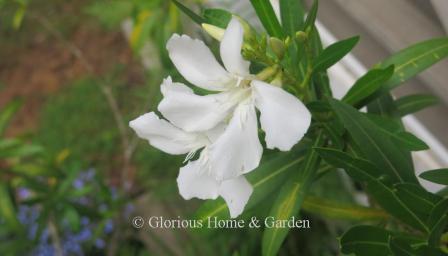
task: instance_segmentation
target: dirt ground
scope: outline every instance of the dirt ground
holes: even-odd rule
[[[40,109],[45,100],[64,86],[69,85],[71,81],[90,75],[79,59],[68,49],[67,45],[53,35],[40,29],[44,32],[35,32],[25,36],[28,38],[24,44],[11,45],[11,43],[5,46],[0,39],[0,83],[2,84],[0,92],[0,108],[14,98],[20,98],[24,101],[24,105],[14,120],[7,135],[14,135],[33,130],[38,123]],[[65,39],[80,49],[87,60],[94,68],[96,74],[101,75],[111,69],[115,65],[120,64],[129,69],[124,73],[129,77],[125,79],[132,80],[139,79],[141,75],[140,67],[133,57],[128,44],[120,32],[103,31],[99,26],[79,24]],[[35,22],[34,26],[42,25],[32,20],[26,20],[30,22]]]

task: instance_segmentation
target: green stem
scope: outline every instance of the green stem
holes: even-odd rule
[[[305,76],[302,82],[299,86],[299,90],[301,90],[305,92],[305,99],[310,100],[312,96],[309,86],[313,73],[313,55],[312,50],[310,44],[309,36],[311,31],[307,31],[306,36],[304,42],[304,46],[307,64],[307,68],[306,71]]]

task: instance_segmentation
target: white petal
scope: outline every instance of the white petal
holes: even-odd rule
[[[262,129],[267,133],[265,138],[267,146],[270,149],[277,148],[283,151],[288,151],[306,134],[311,122],[311,114],[302,102],[298,99],[280,88],[276,87],[260,81],[252,81],[252,87],[254,91],[255,103],[257,107],[261,112],[260,119]]]
[[[206,135],[210,142],[212,143],[216,141],[224,132],[227,127],[227,124],[225,123],[218,123],[214,128],[207,131],[206,130]]]
[[[206,199],[216,199],[219,195],[219,188],[220,184],[215,179],[208,175],[208,172],[202,170],[203,166],[201,164],[199,160],[190,162],[185,166],[181,168],[177,180],[178,187],[181,195],[184,199],[188,200],[193,198]]]
[[[172,83],[171,79],[167,78],[161,86],[164,97],[157,108],[163,115],[167,119],[176,126],[188,132],[206,131],[214,127],[226,118],[233,107],[234,107],[229,100],[229,93],[226,92],[201,96],[194,94],[192,90],[186,86],[180,83]]]
[[[243,43],[244,30],[241,24],[237,18],[232,18],[224,34],[220,47],[220,52],[221,58],[226,68],[230,73],[241,76],[245,76],[249,75],[249,67],[250,63],[243,59],[241,52]]]
[[[162,84],[161,87],[161,92],[164,97],[166,97],[170,95],[170,94],[177,93],[190,94],[194,94],[194,91],[190,88],[182,83],[179,83],[173,82],[171,77],[170,76],[165,79],[164,79]]]
[[[129,126],[136,132],[139,137],[147,140],[153,146],[167,153],[176,155],[189,153],[191,151],[199,148],[205,145],[204,139],[193,133],[188,133],[183,131],[164,120],[159,118],[154,112],[150,112],[139,117],[129,123]]]
[[[220,65],[207,46],[201,41],[192,39],[185,35],[180,36],[176,34],[174,34],[167,43],[167,48],[171,60],[183,77],[191,83],[197,86],[208,90],[217,91],[222,91],[229,87],[234,81],[225,69]]]
[[[259,164],[263,150],[258,137],[258,128],[254,104],[246,103],[247,104],[242,103],[235,109],[234,114],[228,126],[224,132],[209,148],[209,155],[211,171],[218,180],[232,179],[255,169]]]
[[[231,218],[235,218],[243,212],[244,208],[248,201],[253,191],[252,185],[248,182],[244,176],[241,176],[235,179],[227,180],[223,181],[220,187],[219,192],[220,196],[224,198],[229,209]]]

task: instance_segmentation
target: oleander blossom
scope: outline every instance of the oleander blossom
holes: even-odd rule
[[[174,83],[170,77],[166,78],[160,88],[164,97],[157,108],[166,120],[160,118],[152,112],[144,115],[131,122],[130,125],[140,137],[148,140],[150,144],[169,154],[187,154],[187,160],[191,159],[198,150],[202,149],[198,159],[181,168],[177,179],[180,193],[186,200],[195,197],[202,199],[214,199],[220,195],[224,198],[229,208],[232,217],[238,216],[243,210],[253,189],[243,175],[255,169],[259,165],[263,151],[258,135],[258,123],[256,109],[260,110],[260,124],[265,133],[266,147],[270,149],[276,148],[282,151],[288,151],[305,135],[311,123],[311,114],[300,100],[278,87],[256,79],[249,71],[250,63],[243,58],[241,53],[244,30],[237,18],[233,18],[224,33],[220,46],[220,54],[224,67],[218,62],[209,49],[202,41],[192,39],[185,35],[173,35],[167,44],[167,49],[173,63],[183,77],[192,84],[203,89],[214,92],[204,96],[196,95],[191,88],[181,83]]]

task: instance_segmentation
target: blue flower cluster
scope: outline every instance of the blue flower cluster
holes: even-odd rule
[[[80,217],[80,229],[76,232],[72,231],[66,221],[63,221],[58,228],[60,243],[64,255],[85,255],[83,248],[88,243],[93,242],[93,246],[100,252],[106,245],[105,238],[113,232],[114,228],[114,222],[110,219],[105,220],[103,231],[103,236],[99,238],[94,237],[94,232],[98,227],[99,223],[96,223],[86,216]],[[34,256],[50,256],[55,255],[55,248],[52,242],[50,231],[48,227],[43,229],[37,238],[39,225],[38,222],[41,212],[41,208],[37,205],[30,206],[22,204],[18,208],[17,219],[27,228],[27,239],[31,241],[37,241],[37,245],[30,254]],[[95,174],[95,169],[89,169],[79,175],[72,185],[76,189],[82,189],[87,183],[92,182]],[[33,193],[25,188],[18,188],[16,192],[20,202],[29,198]],[[88,204],[93,201],[87,196],[79,198],[79,203],[83,203]],[[106,204],[100,204],[97,209],[100,213],[102,208],[108,209]],[[127,211],[131,210],[132,205],[129,205]]]

